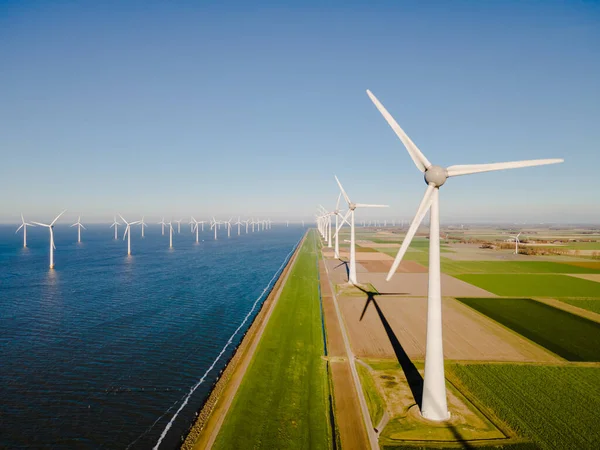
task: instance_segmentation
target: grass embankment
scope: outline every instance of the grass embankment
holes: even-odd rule
[[[457,298],[462,302],[564,358],[571,361],[600,361],[600,324],[553,307],[530,299],[508,298]]]
[[[363,391],[366,399],[369,412],[373,425],[376,426],[380,423],[384,413],[384,406],[383,401],[373,380],[369,371],[369,369],[361,364],[357,364],[356,366]]]
[[[520,365],[498,364],[451,365],[449,373],[458,377],[462,391],[465,387],[470,396],[489,408],[519,434],[530,439],[544,449],[600,449],[600,428],[598,424],[598,411],[600,411],[600,368],[592,367]]]
[[[332,446],[330,424],[328,413],[328,387],[326,363],[322,358],[323,350],[317,271],[315,263],[315,231],[311,231],[300,250],[252,360],[215,441],[213,449],[252,448],[274,449],[279,448],[293,449],[300,448],[328,449]]]

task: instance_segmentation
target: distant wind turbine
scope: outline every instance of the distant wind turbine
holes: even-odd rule
[[[54,269],[54,264],[53,251],[55,248],[53,231],[54,225],[66,210],[63,210],[50,224],[46,224],[37,222],[32,223],[41,226],[46,227],[49,229],[50,237],[50,269]]]
[[[147,227],[147,225],[144,221],[144,217],[143,216],[140,222],[139,220],[139,224],[141,225],[141,237],[144,238],[144,227]]]
[[[166,224],[164,220],[164,216],[159,223],[158,221],[158,224],[160,224],[162,228],[162,235],[164,236],[165,232],[164,234],[164,228]]]
[[[178,234],[180,234],[180,226],[183,219],[178,219],[180,220],[174,220],[174,223],[175,221],[178,225]]]
[[[27,226],[31,226],[35,227],[35,225],[25,222],[23,215],[21,213],[22,223],[15,232],[15,235],[22,227],[23,229],[23,235],[24,239],[23,243],[23,247],[27,248]]]
[[[81,223],[80,219],[81,219],[79,215],[77,222],[71,225],[71,227],[77,226],[78,230],[78,243],[81,243],[81,228],[86,229]]]
[[[131,225],[138,224],[139,222],[140,221],[128,222],[124,219],[122,215],[119,214],[120,217],[125,224],[126,228],[123,237],[124,241],[126,236],[127,237],[128,245],[128,249],[127,254],[131,256],[131,247],[130,243],[131,231],[130,229]]]
[[[114,216],[114,221],[112,225],[110,226],[111,228],[114,227],[115,236],[114,239],[117,240],[118,238],[118,226],[121,224],[116,220],[116,216]]]
[[[239,236],[241,231],[241,227],[242,221],[241,223],[240,218],[238,215],[238,219],[236,223],[234,224],[238,226],[238,236]]]
[[[164,224],[169,226],[169,248],[173,248],[173,233],[174,231],[171,220],[167,223]]]
[[[196,243],[200,242],[199,241],[199,226],[200,222],[196,221],[196,219],[192,216],[191,221],[192,219],[193,227],[193,231],[197,232],[196,233]],[[202,224],[203,226],[203,221]]]
[[[343,221],[347,221],[348,217],[350,217],[350,226],[351,230],[350,243],[349,282],[353,284],[357,284],[356,266],[355,233],[355,209],[358,207],[388,207],[388,205],[368,204],[361,204],[352,202],[340,183],[339,179],[335,176],[336,181],[345,200],[346,200],[349,209],[343,218]],[[339,234],[339,227],[335,232]]]
[[[425,367],[421,413],[424,418],[436,421],[447,420],[450,416],[447,406],[442,333],[442,318],[440,250],[439,189],[450,177],[507,169],[511,169],[564,162],[562,159],[548,159],[472,165],[454,165],[446,168],[432,164],[419,149],[375,96],[367,89],[367,94],[406,148],[415,165],[423,173],[427,188],[387,277],[388,282],[396,271],[426,213],[430,210],[429,241],[429,267],[427,321]]]
[[[214,228],[214,239],[217,240],[217,229],[220,222],[216,221],[216,220],[213,216],[211,224],[211,228]]]
[[[519,239],[520,234],[521,236],[521,232],[520,232],[516,235],[511,235],[511,238],[513,238],[515,242],[515,253],[513,254],[518,254],[518,246],[520,242]]]

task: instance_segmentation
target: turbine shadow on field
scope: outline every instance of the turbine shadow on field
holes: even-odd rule
[[[345,267],[347,278],[349,278],[349,265],[347,261],[340,261],[342,262],[338,265],[334,267],[334,270],[343,265]]]
[[[412,393],[414,399],[420,410],[421,408],[423,390],[423,379],[419,371],[409,358],[395,334],[393,330],[375,299],[375,295],[383,295],[377,292],[368,291],[358,286],[355,286],[366,294],[367,298],[365,306],[360,318],[361,321],[368,307],[369,303],[373,304],[376,310],[392,346],[397,359],[404,373]],[[386,295],[395,295],[393,294],[383,294]]]

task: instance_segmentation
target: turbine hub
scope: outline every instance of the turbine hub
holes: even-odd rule
[[[353,211],[353,209],[354,211],[356,207],[355,203],[349,203],[349,209]]]
[[[425,172],[424,177],[425,181],[428,185],[432,183],[438,188],[444,184],[448,177],[446,169],[440,166],[432,165]]]

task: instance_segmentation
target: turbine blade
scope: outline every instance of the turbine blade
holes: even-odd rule
[[[350,227],[350,225],[347,221],[347,219],[350,215],[351,214],[351,210],[348,210],[344,216],[343,216],[342,220],[338,226],[335,233],[333,237],[337,236],[345,221]]]
[[[37,222],[33,221],[32,222],[32,223],[37,225],[46,227],[50,227],[50,225]]]
[[[537,160],[529,160],[497,163],[485,164],[463,165],[454,165],[447,168],[447,173],[449,177],[500,170],[520,168],[552,164],[560,163],[564,162],[564,159],[539,159]]]
[[[389,207],[389,205],[370,204],[361,204],[359,203],[354,206],[359,207]]]
[[[335,211],[337,212],[339,209],[339,203],[342,195],[341,192],[340,192],[338,196],[336,204],[336,208]]]
[[[24,218],[22,213],[21,212],[22,223],[25,223]]]
[[[15,232],[15,234],[22,228],[23,228],[25,224],[24,223],[20,225]]]
[[[129,223],[126,227],[123,237],[123,240],[125,240],[125,236],[126,238],[128,231],[129,233],[130,228]]]
[[[415,216],[410,226],[399,250],[392,266],[385,280],[389,281],[396,271],[412,240],[419,226],[423,220],[433,201],[433,192],[435,188],[433,185],[429,185],[426,190],[423,198],[419,206]]]
[[[67,211],[65,210],[64,210],[51,222],[50,226],[54,225],[59,218]]]
[[[399,125],[391,115],[373,94],[368,89],[366,92],[379,111],[383,116],[395,133],[400,139],[406,148],[410,156],[417,167],[422,172],[423,172],[432,165]]]
[[[126,220],[119,214],[118,214],[121,219],[122,219],[125,224],[128,224]]]
[[[351,202],[347,194],[343,188],[338,178],[334,174],[334,177],[341,191],[341,192],[345,199],[348,204],[352,203]]]
[[[86,229],[86,227],[82,224],[79,225],[84,229]]]

